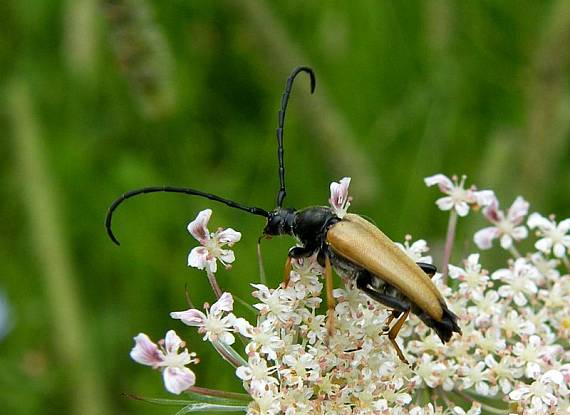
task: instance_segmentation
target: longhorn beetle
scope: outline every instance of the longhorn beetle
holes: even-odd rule
[[[315,91],[316,82],[313,70],[303,66],[294,69],[287,81],[278,116],[278,127],[276,131],[278,146],[279,179],[280,185],[274,210],[268,211],[258,207],[250,207],[222,197],[194,189],[168,186],[146,187],[130,191],[117,198],[109,207],[105,224],[110,239],[119,245],[112,231],[111,225],[113,213],[124,200],[141,194],[159,192],[180,193],[203,197],[252,214],[265,217],[267,222],[263,231],[264,236],[290,235],[297,238],[300,245],[290,248],[285,267],[284,284],[288,283],[292,258],[309,257],[316,253],[318,262],[324,266],[328,305],[327,324],[330,336],[334,331],[334,300],[331,267],[346,278],[354,280],[356,287],[373,299],[392,310],[384,330],[401,360],[407,362],[395,339],[410,312],[415,313],[428,327],[433,328],[443,343],[448,342],[454,332],[461,334],[456,315],[449,310],[442,296],[430,278],[437,270],[432,264],[415,263],[375,226],[357,214],[346,214],[341,220],[330,207],[318,206],[299,210],[282,207],[286,195],[283,141],[285,113],[295,77],[305,71],[310,77],[311,94]],[[389,324],[397,318],[396,322],[390,329]]]

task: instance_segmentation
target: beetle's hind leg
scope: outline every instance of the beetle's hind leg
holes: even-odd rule
[[[403,354],[399,346],[395,340],[405,321],[409,315],[410,311],[409,309],[403,313],[388,333],[388,337],[393,346],[401,361],[408,365],[409,363]]]
[[[410,365],[399,346],[395,340],[410,312],[410,304],[406,301],[389,295],[374,288],[371,283],[374,277],[366,271],[362,271],[357,277],[356,282],[357,288],[363,291],[369,296],[376,301],[387,307],[392,309],[392,313],[388,318],[385,324],[388,325],[396,318],[398,319],[392,328],[388,330],[384,330],[383,334],[387,334],[389,339],[399,358],[405,364]]]
[[[384,323],[383,330],[383,334],[388,334],[388,333],[390,330],[390,325],[392,321],[396,318],[400,316],[401,312],[394,310],[392,310],[391,314],[387,317]]]

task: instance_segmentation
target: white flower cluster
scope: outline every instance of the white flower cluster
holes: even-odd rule
[[[437,204],[441,210],[449,210],[454,206],[461,217],[467,215],[470,203],[486,207],[482,213],[493,226],[477,232],[473,240],[480,249],[489,249],[496,238],[508,256],[504,267],[487,272],[478,252],[471,253],[459,266],[449,265],[449,286],[439,273],[432,279],[452,311],[457,314],[463,335],[443,345],[434,333],[414,315],[406,322],[397,339],[411,364],[411,368],[399,360],[386,335],[385,327],[389,311],[347,283],[346,288],[333,290],[336,301],[334,335],[327,335],[326,314],[321,313],[322,269],[314,257],[294,261],[288,286],[273,288],[253,283],[257,319],[253,323],[233,315],[233,297],[225,292],[205,313],[194,309],[170,314],[188,325],[195,326],[226,360],[236,367],[236,373],[251,401],[242,407],[249,414],[391,414],[400,415],[493,413],[498,414],[570,414],[570,265],[568,259],[570,218],[559,223],[535,213],[528,218],[527,227],[536,230],[535,250],[523,256],[515,246],[530,237],[524,223],[529,204],[519,197],[506,215],[498,209],[498,202],[493,192],[478,193],[462,189],[463,184],[454,183],[441,174],[425,180],[428,185],[437,183],[451,198]],[[179,364],[190,361],[186,349],[181,359],[167,358],[141,334],[131,356],[141,363],[167,368],[170,383],[179,387],[167,389],[180,394],[180,385],[192,386],[195,380]],[[415,261],[431,262],[426,241],[406,237],[404,243],[397,245]],[[346,213],[348,180],[331,186],[331,208]],[[246,340],[242,351],[234,345],[235,335]],[[151,357],[139,360],[143,345]],[[176,370],[170,370],[168,362],[174,362]],[[171,379],[177,373],[186,380]],[[177,339],[174,351],[181,347]]]

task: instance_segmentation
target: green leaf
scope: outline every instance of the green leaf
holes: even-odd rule
[[[192,403],[183,408],[174,415],[181,415],[193,412],[246,412],[248,407],[247,405],[241,405],[237,406],[231,405],[221,405],[206,403]]]

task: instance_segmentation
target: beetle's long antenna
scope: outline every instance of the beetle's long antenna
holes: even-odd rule
[[[312,68],[301,66],[294,69],[287,80],[286,87],[281,100],[281,107],[278,114],[278,127],[276,131],[278,144],[278,152],[279,172],[280,188],[277,197],[276,204],[278,208],[282,208],[283,201],[286,195],[285,184],[285,172],[283,156],[284,152],[283,147],[283,134],[285,115],[289,98],[295,77],[301,72],[305,72],[309,74],[310,80],[311,93],[314,92],[316,85],[316,79]]]
[[[155,186],[153,187],[148,187],[132,190],[123,194],[112,203],[108,210],[106,217],[105,224],[108,235],[115,244],[120,245],[119,241],[117,240],[112,231],[112,217],[114,212],[122,202],[128,199],[141,194],[160,192],[180,193],[202,197],[222,203],[228,206],[242,210],[252,214],[265,217],[269,217],[269,213],[264,209],[256,207],[249,207],[238,203],[231,200],[190,188],[175,187],[169,186]]]

